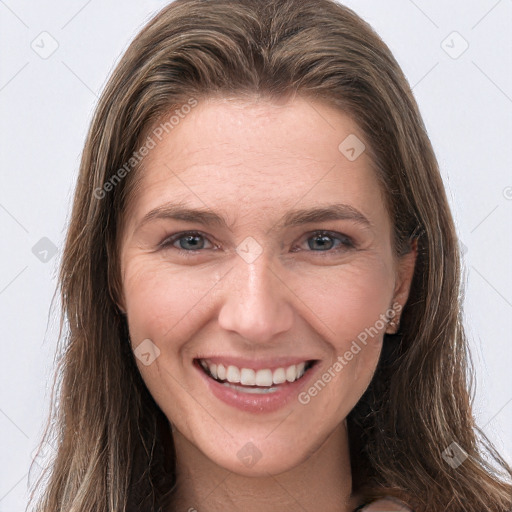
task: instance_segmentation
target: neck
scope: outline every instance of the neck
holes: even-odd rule
[[[352,484],[347,429],[343,421],[330,437],[299,465],[281,474],[253,477],[236,474],[222,468],[209,459],[177,431],[173,432],[175,447],[177,475],[177,485],[170,510],[209,512],[254,512],[264,510],[268,512],[281,512],[285,510],[321,510],[325,512],[352,512],[359,502],[351,493]]]

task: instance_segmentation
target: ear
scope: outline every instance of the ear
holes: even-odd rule
[[[113,292],[111,292],[111,297],[119,310],[121,314],[126,315],[126,311],[124,294],[122,291],[118,291],[117,286]]]
[[[123,305],[121,304],[123,303],[116,302],[116,304],[118,308],[123,315],[126,315],[126,311]]]
[[[400,317],[400,313],[403,309],[408,299],[417,259],[417,239],[414,239],[411,243],[411,250],[406,254],[399,258],[396,264],[396,279],[392,303],[390,307],[398,312],[391,325],[398,327]]]

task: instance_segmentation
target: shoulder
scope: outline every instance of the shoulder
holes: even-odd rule
[[[412,509],[411,509],[401,502],[392,498],[388,498],[384,499],[380,499],[372,502],[356,510],[359,512],[412,512]]]

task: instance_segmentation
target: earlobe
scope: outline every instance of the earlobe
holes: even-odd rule
[[[121,300],[115,300],[115,303],[117,307],[122,315],[126,315],[126,310],[124,306],[124,298],[119,299]]]
[[[403,307],[407,300],[410,290],[416,264],[417,254],[417,239],[414,239],[411,243],[411,250],[406,254],[400,257],[397,268],[397,280],[394,293],[395,301],[399,302]]]
[[[400,313],[403,309],[408,299],[416,265],[417,253],[417,239],[414,239],[411,243],[411,250],[406,254],[400,257],[397,266],[397,276],[391,309],[396,312],[395,316],[390,319],[388,326],[385,332],[388,334],[396,334],[399,328],[400,320]]]

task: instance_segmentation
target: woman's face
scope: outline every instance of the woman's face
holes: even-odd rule
[[[283,104],[213,99],[201,102],[167,132],[161,129],[150,134],[155,144],[145,158],[141,185],[130,203],[122,235],[121,256],[123,296],[119,304],[126,312],[137,365],[149,390],[176,430],[211,461],[233,472],[250,475],[276,474],[301,464],[334,432],[358,401],[371,380],[380,354],[387,318],[406,303],[416,253],[395,261],[391,244],[392,226],[358,126],[346,115],[321,103],[298,98]]]

